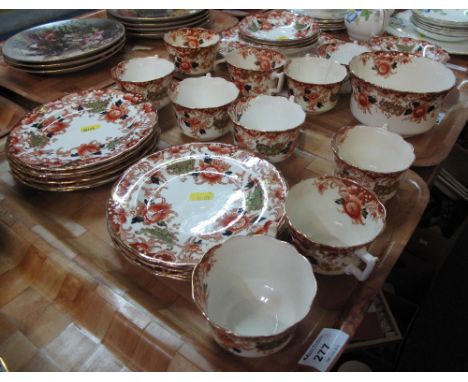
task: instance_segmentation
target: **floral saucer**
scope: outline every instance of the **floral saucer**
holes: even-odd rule
[[[220,143],[191,143],[179,146],[173,146],[148,156],[127,170],[118,182],[114,185],[108,205],[108,224],[111,234],[145,263],[159,264],[167,269],[195,266],[207,250],[231,237],[239,235],[266,234],[275,236],[284,219],[284,203],[287,191],[286,182],[275,167],[270,163],[234,146]]]

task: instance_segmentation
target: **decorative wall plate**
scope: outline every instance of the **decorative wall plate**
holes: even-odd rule
[[[74,59],[99,52],[113,45],[125,36],[125,30],[122,24],[116,21],[108,19],[71,19],[51,23],[35,27],[21,32],[13,36],[6,41],[3,47],[3,54],[9,59],[26,63],[49,63]]]
[[[286,182],[272,164],[234,146],[220,143],[191,143],[184,145],[171,147],[148,156],[127,170],[114,186],[108,205],[109,228],[124,246],[137,252],[137,256],[144,261],[168,267],[193,267],[210,247],[223,242],[230,237],[238,235],[263,234],[275,235],[284,218],[284,202],[287,190]]]

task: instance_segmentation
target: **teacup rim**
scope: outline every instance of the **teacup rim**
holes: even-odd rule
[[[138,84],[142,85],[152,83],[150,82],[156,81],[172,76],[175,71],[175,64],[170,61],[164,58],[159,57],[155,56],[148,56],[144,57],[135,57],[131,58],[121,61],[111,68],[111,76],[113,80],[124,83]],[[124,80],[119,77],[116,73],[117,69],[121,66],[125,66],[127,64],[131,61],[137,59],[149,59],[149,58],[162,60],[167,62],[172,65],[172,70],[168,74],[155,78],[145,81],[140,81]]]
[[[358,170],[378,175],[383,175],[390,176],[399,174],[404,172],[410,169],[416,159],[415,151],[414,146],[398,134],[385,129],[384,131],[384,126],[380,127],[375,126],[359,125],[350,126],[352,125],[347,125],[342,127],[333,134],[331,141],[331,147],[334,155],[349,166]],[[376,171],[368,169],[363,168],[343,158],[339,153],[337,140],[339,136],[346,131],[360,126],[369,127],[376,129],[380,129],[385,132],[399,137],[410,147],[413,155],[413,159],[409,165],[404,168],[400,170],[394,171]]]
[[[288,97],[280,96],[274,96],[263,94],[257,95],[245,96],[238,98],[232,102],[229,106],[227,111],[229,117],[233,123],[241,128],[245,129],[249,131],[253,131],[263,133],[278,133],[291,132],[298,129],[302,128],[306,120],[307,115],[300,105],[295,102],[291,101]],[[244,125],[240,124],[235,118],[235,108],[238,103],[245,102],[249,102],[254,99],[261,97],[266,97],[264,96],[271,97],[279,97],[283,98],[287,101],[296,104],[304,114],[304,118],[302,122],[296,126],[286,129],[268,130],[264,130],[254,129]]]
[[[366,248],[380,236],[384,231],[386,227],[387,221],[387,212],[385,206],[375,193],[354,180],[347,178],[331,175],[324,175],[322,176],[312,177],[304,179],[292,186],[290,190],[296,186],[304,182],[317,179],[319,180],[324,179],[331,178],[353,183],[359,187],[364,189],[370,193],[375,199],[380,206],[382,210],[383,216],[383,224],[380,230],[375,234],[373,238],[363,243],[358,244],[351,246],[337,246],[321,243],[309,237],[309,236],[298,229],[293,225],[289,217],[287,210],[287,200],[289,195],[289,191],[286,197],[285,202],[285,210],[286,212],[285,217],[288,227],[307,240],[315,245],[325,248],[329,250],[344,250],[353,251],[357,250],[361,248]]]
[[[168,97],[171,102],[177,106],[192,110],[209,110],[227,107],[233,104],[239,97],[240,91],[236,85],[231,81],[229,81],[222,77],[201,76],[199,77],[195,77],[187,78],[181,81],[173,80],[169,86],[168,91]],[[195,107],[183,105],[176,100],[173,96],[173,92],[171,90],[172,87],[175,86],[179,87],[182,82],[186,80],[197,80],[203,78],[208,78],[218,78],[223,80],[227,83],[233,85],[237,91],[236,96],[231,100],[226,103],[220,105],[207,107]],[[230,86],[232,85],[227,85]]]
[[[320,56],[311,56],[307,55],[300,57],[295,57],[289,60],[285,66],[284,73],[287,78],[302,84],[316,86],[321,86],[328,87],[336,85],[343,83],[346,79],[348,75],[348,69],[346,65],[342,64],[337,61],[324,58]],[[344,76],[341,80],[333,82],[322,83],[314,82],[307,82],[298,79],[290,74],[288,69],[291,64],[294,60],[298,60],[300,59],[318,59],[322,61],[330,62],[330,66],[331,65],[344,68]]]
[[[283,240],[278,239],[274,237],[266,235],[254,234],[255,235],[239,236],[235,236],[230,238],[224,242],[213,246],[207,250],[200,260],[195,266],[192,272],[191,283],[191,295],[193,301],[206,320],[216,329],[238,338],[244,338],[251,341],[267,339],[281,336],[294,329],[300,322],[304,320],[310,312],[313,304],[317,295],[318,284],[311,264],[307,257],[300,253],[296,247],[292,244]],[[253,237],[266,237],[274,239],[278,242],[291,247],[301,259],[304,263],[309,265],[311,271],[313,284],[314,284],[314,292],[311,297],[309,304],[304,315],[294,323],[290,325],[280,332],[274,334],[249,336],[250,335],[242,335],[234,331],[217,324],[211,319],[209,318],[208,314],[195,297],[195,276],[202,263],[211,256],[214,256],[213,252],[229,241],[245,238],[251,238]]]
[[[421,96],[436,96],[446,94],[456,86],[456,77],[454,73],[442,63],[430,59],[426,57],[417,56],[417,55],[409,53],[396,51],[374,51],[370,52],[365,52],[361,54],[355,56],[350,60],[349,67],[349,72],[350,76],[356,78],[361,81],[369,85],[384,91],[388,91],[400,94],[408,95]],[[448,70],[451,74],[453,78],[453,83],[449,88],[438,91],[420,91],[422,92],[412,91],[400,90],[389,87],[378,85],[363,78],[357,74],[353,70],[352,66],[353,62],[357,62],[361,56],[365,55],[372,56],[386,55],[399,56],[412,57],[418,59],[426,60],[434,65],[440,65]]]

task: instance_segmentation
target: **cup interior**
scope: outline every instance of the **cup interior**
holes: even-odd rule
[[[233,66],[242,69],[256,71],[270,71],[282,67],[286,62],[285,57],[280,53],[276,51],[268,49],[246,48],[240,48],[235,50],[234,50],[226,55],[226,61]]]
[[[303,319],[309,311],[316,293],[317,286],[310,263],[291,245],[268,236],[251,236],[231,238],[215,250],[213,266],[204,281],[207,289],[206,313],[212,322],[241,336],[268,336],[280,333]]]
[[[353,57],[366,52],[368,52],[371,50],[369,48],[353,43],[345,43],[343,44],[339,44],[335,46],[330,46],[330,48],[327,52],[330,60],[335,61],[339,63],[344,65],[348,65]]]
[[[253,130],[267,132],[287,131],[296,128],[304,123],[306,114],[299,105],[284,97],[278,96],[273,96],[262,95],[254,97],[247,97],[241,100],[236,106],[234,111],[230,114],[238,124],[248,129]]]
[[[292,227],[303,234],[315,243],[337,248],[344,248],[364,245],[374,240],[383,229],[385,220],[385,209],[374,194],[351,180],[331,177],[313,178],[307,179],[293,186],[288,193],[286,201],[286,213]]]
[[[349,128],[345,128],[337,132],[335,140],[335,148],[336,152],[341,159],[350,164],[361,169],[381,173],[387,173],[403,171],[409,168],[415,159],[414,148],[399,135],[382,128],[359,125]]]
[[[346,78],[347,72],[346,67],[333,61],[318,57],[305,56],[300,58],[294,58],[287,66],[285,71],[288,76],[295,80],[306,83],[313,84],[332,84],[341,82]]]
[[[184,48],[200,48],[209,47],[214,45],[220,41],[220,35],[203,28],[182,28],[177,30],[169,32],[164,35],[164,41],[169,44],[175,47]]]
[[[235,100],[239,94],[239,89],[231,82],[219,77],[203,76],[205,77],[189,78],[184,80],[176,84],[175,90],[171,88],[169,94],[170,97],[173,102],[181,106],[191,108],[207,108],[224,106]]]
[[[174,71],[175,67],[173,63],[164,59],[156,57],[145,57],[143,58],[136,58],[128,60],[124,65],[122,71],[118,76],[120,81],[139,82],[145,82],[165,77]]]
[[[381,87],[398,91],[416,93],[427,93],[447,91],[454,86],[456,78],[451,70],[441,63],[426,58],[398,52],[371,52],[362,54],[353,58],[350,63],[350,71],[358,77],[370,83]]]

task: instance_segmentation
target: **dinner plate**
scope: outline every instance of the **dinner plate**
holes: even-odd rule
[[[68,170],[72,168],[83,168],[112,161],[134,150],[139,143],[153,133],[153,127],[157,122],[157,115],[150,103],[144,101],[143,97],[130,93],[125,93],[119,90],[109,88],[105,90],[96,90],[74,93],[36,108],[17,123],[10,133],[7,143],[7,155],[14,160],[34,169],[57,170]]]
[[[146,157],[128,169],[114,185],[108,205],[108,215],[109,227],[113,234],[126,247],[138,252],[138,256],[143,261],[166,267],[194,267],[206,251],[214,245],[224,242],[227,238],[238,235],[263,234],[275,235],[283,221],[285,212],[284,202],[287,190],[286,182],[276,168],[270,163],[232,145],[217,143],[191,143],[183,145],[170,147]]]
[[[243,35],[247,36],[253,39],[265,42],[300,42],[319,34],[319,25],[310,16],[301,16],[288,11],[276,10],[267,12],[254,14],[246,17],[239,22],[239,28]]]
[[[209,16],[209,11],[207,10],[193,17],[186,19],[167,22],[156,21],[152,22],[136,22],[136,23],[121,19],[116,19],[120,22],[126,27],[136,28],[140,29],[151,28],[163,28],[167,29],[170,28],[174,29],[178,28],[183,27],[188,23],[195,22],[208,16]]]
[[[3,55],[7,58],[14,61],[20,61],[24,63],[50,63],[54,62],[67,61],[95,54],[113,45],[124,37],[125,33],[125,29],[123,25],[115,20],[105,19],[73,19],[54,22],[28,29],[13,36],[6,41],[3,47]]]
[[[453,27],[460,28],[468,28],[468,9],[421,9],[412,11],[420,18],[424,20],[428,23],[436,25]]]
[[[390,18],[390,22],[386,30],[390,34],[399,37],[409,37],[417,39],[422,39],[435,44],[446,50],[450,54],[468,55],[468,44],[466,41],[458,42],[449,42],[432,39],[419,32],[411,21],[411,17],[412,13],[410,9],[406,11],[397,13]]]

